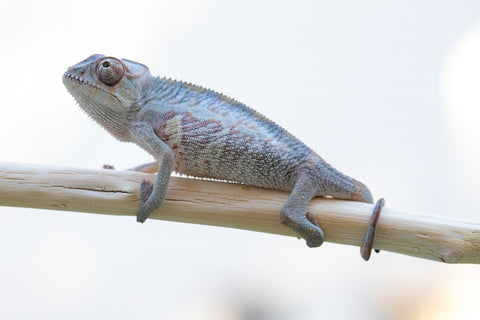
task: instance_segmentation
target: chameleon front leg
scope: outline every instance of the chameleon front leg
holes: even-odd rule
[[[154,133],[153,128],[147,128],[138,131],[139,144],[148,152],[154,156],[158,163],[158,170],[155,182],[153,185],[147,180],[142,181],[140,188],[140,194],[142,202],[142,205],[137,214],[137,221],[143,223],[148,218],[150,214],[161,206],[165,197],[170,177],[174,163],[174,152]]]
[[[306,212],[307,205],[316,193],[316,189],[311,179],[306,174],[302,174],[298,180],[286,203],[281,210],[279,215],[279,219],[282,224],[289,227],[299,234],[303,238],[305,239],[309,247],[318,247],[324,242],[324,234],[318,223],[313,215],[308,215]]]

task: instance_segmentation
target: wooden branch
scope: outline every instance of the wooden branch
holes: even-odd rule
[[[140,182],[144,179],[154,180],[154,175],[130,171],[96,170],[7,163],[0,162],[0,206],[10,206],[134,216],[140,207],[139,192]],[[278,212],[287,199],[288,193],[279,192],[236,184],[172,177],[164,205],[149,218],[244,229],[283,235],[296,236],[294,232],[278,223]],[[422,216],[403,212],[389,208],[388,204],[382,211],[374,247],[380,249],[448,263],[480,263],[480,224],[435,217]],[[321,198],[314,198],[307,209],[316,215],[328,241],[343,244],[362,246],[373,205],[356,202]]]

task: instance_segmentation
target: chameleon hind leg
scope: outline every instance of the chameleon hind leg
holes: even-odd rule
[[[305,239],[309,247],[318,247],[324,242],[324,234],[322,230],[319,226],[314,215],[308,214],[306,213],[306,209],[310,201],[315,194],[316,189],[311,179],[306,175],[301,175],[282,209],[280,211],[279,217],[280,223],[291,228],[298,234]]]
[[[125,170],[129,171],[132,171],[148,173],[155,173],[159,170],[159,165],[157,161],[153,161],[155,162],[152,162],[140,165],[127,169]],[[115,166],[108,164],[104,164],[101,168],[106,169],[115,170]]]
[[[159,165],[158,161],[153,161],[155,162],[152,162],[136,166],[132,168],[127,169],[127,171],[133,171],[149,173],[157,173],[157,172],[159,169]]]

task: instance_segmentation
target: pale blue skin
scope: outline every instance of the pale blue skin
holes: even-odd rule
[[[152,77],[145,65],[96,54],[74,66],[70,67],[63,77],[63,82],[82,108],[88,114],[119,140],[134,142],[152,155],[158,163],[158,172],[153,186],[146,181],[141,184],[142,205],[137,215],[137,221],[144,222],[153,211],[160,207],[164,199],[170,175],[174,171],[193,176],[233,181],[259,187],[292,192],[280,213],[280,222],[296,231],[312,248],[321,245],[324,239],[324,234],[313,215],[306,214],[306,207],[313,196],[325,196],[371,203],[373,198],[367,187],[333,168],[305,145],[282,128],[250,108],[221,94],[182,82]],[[139,170],[147,168],[140,165]]]

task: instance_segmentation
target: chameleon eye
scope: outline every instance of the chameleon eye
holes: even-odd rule
[[[96,67],[96,74],[99,80],[105,84],[110,86],[114,85],[120,81],[123,76],[125,71],[122,63],[118,59],[109,57],[99,61]]]

